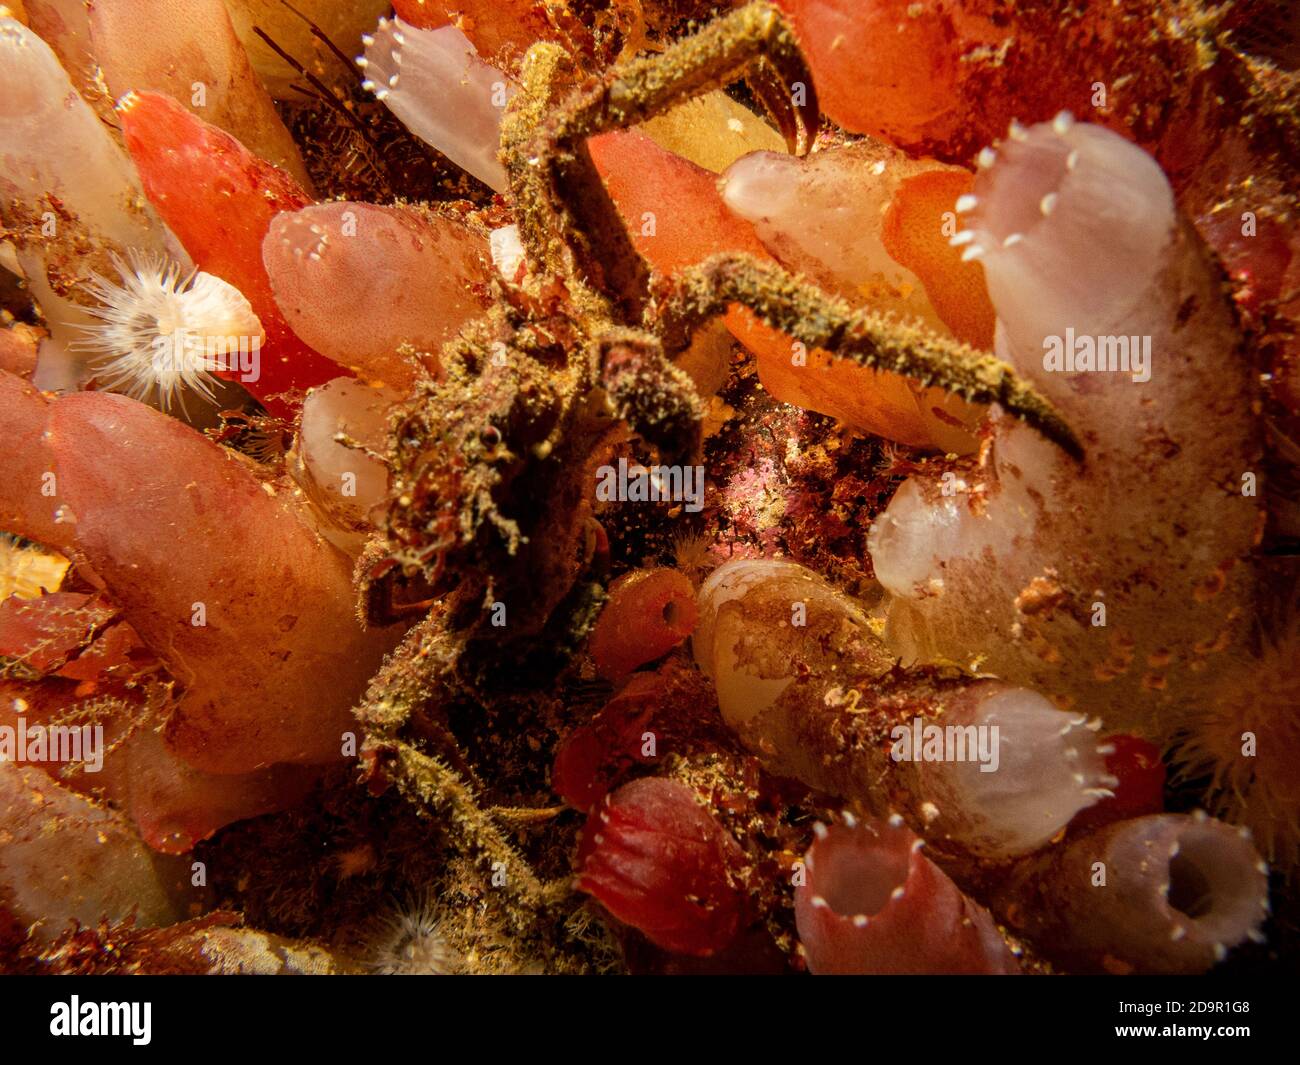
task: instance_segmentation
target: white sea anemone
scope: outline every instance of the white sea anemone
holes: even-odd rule
[[[121,285],[95,273],[84,287],[100,304],[87,310],[99,322],[82,328],[87,335],[74,343],[77,350],[87,352],[102,387],[149,403],[156,396],[161,408],[169,410],[174,399],[184,408],[184,392],[194,392],[214,404],[214,372],[226,368],[228,354],[258,350],[266,335],[248,300],[234,287],[218,277],[196,270],[184,275],[180,266],[161,257],[131,253],[129,263],[116,256],[112,257]]]
[[[378,975],[452,975],[463,971],[464,960],[456,950],[449,945],[442,932],[440,919],[432,903],[426,899],[398,908],[389,913],[376,940],[371,945],[370,970]]]

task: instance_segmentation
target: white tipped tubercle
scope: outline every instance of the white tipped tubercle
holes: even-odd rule
[[[508,179],[497,156],[500,139],[500,125],[507,100],[516,89],[506,74],[484,62],[464,34],[452,25],[430,30],[413,27],[396,18],[381,19],[375,33],[364,38],[365,54],[358,62],[368,75],[363,83],[410,131],[496,191],[505,191]]]
[[[1067,111],[1061,111],[1055,117],[1052,123],[1053,129],[1058,135],[1063,136],[1070,132],[1074,124],[1074,118],[1071,112]]]

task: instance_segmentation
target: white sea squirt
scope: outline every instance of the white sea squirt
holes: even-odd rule
[[[499,193],[506,189],[506,172],[497,157],[501,123],[507,103],[517,88],[505,74],[481,60],[469,39],[453,25],[429,30],[411,26],[397,18],[381,18],[375,32],[363,38],[366,53],[356,61],[366,75],[363,84],[414,134]]]
[[[43,345],[35,383],[46,389],[75,388],[82,368],[67,353],[78,333],[74,326],[91,324],[82,303],[50,279],[86,277],[93,270],[107,272],[112,254],[125,255],[130,251],[170,257],[188,271],[189,259],[149,205],[133,165],[91,107],[81,98],[52,50],[39,36],[13,18],[0,16],[0,209],[16,249],[16,260],[49,323],[52,337]]]
[[[1207,971],[1244,941],[1264,942],[1262,927],[1268,912],[1268,870],[1254,846],[1249,832],[1196,811],[1192,814],[1156,814],[1119,821],[1018,862],[994,891],[991,906],[1014,928],[1049,946],[1049,956],[1077,971],[1195,974]]]
[[[877,577],[892,594],[885,638],[906,662],[951,662],[1045,693],[1058,703],[1101,715],[1107,725],[1167,740],[1197,696],[1199,674],[1237,645],[1251,611],[1252,581],[1247,559],[1260,526],[1260,501],[1249,488],[1259,452],[1251,367],[1216,269],[1192,229],[1178,216],[1167,179],[1148,154],[1112,132],[1062,116],[1009,138],[957,207],[967,228],[955,237],[983,264],[997,314],[996,351],[1052,400],[1083,441],[1086,459],[1078,464],[1023,425],[994,412],[979,461],[962,475],[922,472],[906,480],[870,532],[868,544]],[[1057,348],[1085,352],[1084,337],[1099,341],[1069,369],[1054,369]],[[1133,337],[1150,350],[1149,360],[1132,349]]]
[[[696,662],[715,683],[721,715],[742,741],[774,771],[844,798],[861,801],[881,815],[896,809],[930,840],[945,840],[956,852],[993,857],[1020,855],[1048,842],[1080,810],[1107,795],[1116,781],[1106,773],[1093,719],[1059,710],[1040,693],[947,670],[899,671],[896,657],[881,643],[863,606],[804,567],[785,560],[755,559],[728,562],[712,573],[699,592],[699,620],[691,641]],[[937,727],[976,757],[904,750],[899,731],[923,735]]]

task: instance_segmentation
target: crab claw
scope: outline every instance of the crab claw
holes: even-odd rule
[[[618,330],[600,338],[598,342],[602,384],[614,414],[660,450],[666,462],[685,461],[699,449],[703,404],[689,375],[664,357],[662,348],[655,338],[628,330]]]
[[[797,51],[794,55],[765,58],[756,64],[746,76],[747,85],[772,119],[785,139],[789,151],[795,156],[806,156],[811,149],[819,121],[819,111],[815,89],[809,71]]]
[[[802,157],[809,152],[819,123],[819,110],[812,75],[787,17],[775,4],[753,3],[733,14],[730,18],[740,24],[730,32],[755,44],[757,55],[746,72],[746,82],[784,137],[791,153]]]

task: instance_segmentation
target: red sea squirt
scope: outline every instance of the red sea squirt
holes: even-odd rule
[[[791,17],[815,80],[819,105],[839,126],[946,160],[964,162],[1004,132],[1010,120],[1044,121],[1063,108],[1149,143],[1161,122],[1176,114],[1182,87],[1174,84],[1166,51],[1191,46],[1192,35],[1162,28],[1154,7],[1135,0],[1065,6],[1038,0],[1007,4],[999,0],[776,0]],[[1097,84],[1107,87],[1104,106]]]
[[[611,785],[629,766],[642,762],[643,736],[651,724],[664,696],[663,678],[651,673],[640,673],[635,675],[591,720],[569,733],[558,749],[552,773],[552,787],[575,809],[588,811],[607,794]]]
[[[557,34],[542,4],[532,0],[395,0],[394,7],[397,16],[410,25],[432,30],[447,25],[456,25],[474,45],[479,55],[503,68],[513,68],[530,46],[539,41],[555,39]]]
[[[665,655],[689,636],[693,630],[698,616],[693,585],[683,573],[669,568],[633,571],[621,577],[611,586],[609,599],[595,625],[590,640],[590,649],[598,674],[615,681],[640,666]]]
[[[597,898],[614,917],[640,930],[651,942],[668,951],[704,957],[725,948],[735,937],[745,915],[745,894],[738,881],[747,861],[737,842],[697,801],[690,787],[663,778],[643,778],[618,788],[588,820],[579,851],[577,887]]]
[[[287,173],[253,155],[231,136],[191,114],[170,97],[155,93],[128,94],[119,105],[125,140],[148,197],[199,268],[232,284],[249,300],[267,335],[255,381],[222,373],[240,379],[272,413],[283,416],[295,412],[304,391],[341,375],[340,365],[314,352],[293,333],[277,306],[262,256],[262,244],[273,219],[281,211],[295,211],[313,202],[307,192]]]
[[[244,774],[275,762],[327,763],[339,760],[342,734],[352,725],[351,707],[396,637],[391,631],[362,629],[355,617],[350,560],[319,537],[292,490],[260,478],[247,462],[180,422],[126,397],[83,391],[49,402],[43,455],[57,476],[58,502],[76,517],[72,550],[102,580],[116,607],[186,689],[165,730],[169,749],[192,767],[212,773]],[[177,566],[177,544],[200,545]],[[202,604],[203,624],[195,625],[194,609]],[[111,483],[102,477],[105,467],[115,471]]]
[[[730,213],[717,190],[718,176],[664,149],[638,130],[618,130],[591,137],[586,145],[636,247],[659,273],[669,276],[722,251],[741,251],[767,263],[774,261],[755,234],[752,225]],[[749,310],[733,304],[724,319],[733,334],[746,343],[750,333],[778,338],[782,335],[766,327]],[[776,340],[784,353],[790,345]]]
[[[1119,734],[1108,737],[1105,743],[1113,749],[1106,756],[1106,770],[1119,781],[1112,789],[1114,795],[1080,811],[1072,821],[1072,829],[1092,829],[1112,822],[1164,812],[1163,796],[1166,774],[1159,747],[1137,736]]]
[[[954,98],[958,85],[958,54],[952,43],[953,30],[944,12],[934,4],[912,4],[905,0],[865,3],[860,0],[777,0],[791,16],[816,82],[819,105],[839,124],[856,132],[867,132],[904,144],[915,142],[925,133],[947,135],[954,120]]]

